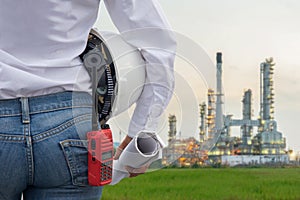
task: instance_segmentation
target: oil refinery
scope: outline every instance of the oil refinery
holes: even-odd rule
[[[209,88],[207,95],[207,102],[200,103],[200,130],[198,139],[194,138],[182,139],[176,137],[177,133],[176,128],[176,115],[169,115],[169,135],[168,146],[164,150],[162,164],[166,165],[175,164],[181,166],[190,166],[196,164],[198,165],[218,163],[231,166],[240,165],[275,163],[289,163],[289,157],[286,150],[286,139],[281,132],[277,131],[277,123],[274,117],[274,65],[273,58],[266,59],[260,66],[260,105],[259,116],[253,120],[252,93],[251,89],[245,90],[242,100],[242,119],[236,119],[231,115],[225,115],[223,109],[224,103],[223,99],[224,95],[222,83],[222,53],[217,53],[216,60],[216,90]],[[240,127],[240,136],[232,136],[232,127]]]

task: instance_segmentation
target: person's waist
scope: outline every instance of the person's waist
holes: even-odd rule
[[[92,103],[92,99],[90,94],[85,92],[78,92],[67,91],[51,94],[38,96],[28,97],[23,97],[19,98],[11,99],[0,100],[0,117],[7,116],[21,115],[21,99],[28,99],[29,110],[29,114],[33,114],[35,113],[52,111],[69,108],[82,107],[91,107]]]

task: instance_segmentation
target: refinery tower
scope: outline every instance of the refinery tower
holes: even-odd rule
[[[243,107],[242,112],[243,119],[234,119],[232,115],[224,115],[222,108],[224,103],[223,98],[224,95],[222,83],[222,53],[217,53],[216,60],[216,79],[217,85],[216,92],[212,89],[208,89],[208,95],[207,104],[205,103],[200,104],[200,142],[204,145],[211,140],[215,140],[215,145],[209,151],[209,155],[215,156],[230,155],[285,155],[286,141],[281,132],[277,131],[277,123],[274,117],[274,80],[273,78],[275,65],[272,58],[264,60],[266,61],[260,64],[260,109],[258,119],[252,119],[253,114],[252,101],[252,89],[245,90],[242,100]],[[240,127],[241,137],[235,137],[231,136],[231,128],[235,126]],[[258,132],[254,135],[253,131],[256,126]]]
[[[277,129],[277,123],[274,117],[274,99],[275,95],[274,90],[274,63],[272,58],[265,60],[260,66],[260,107],[258,116],[254,118],[252,102],[253,95],[251,89],[245,90],[242,99],[242,119],[235,119],[233,115],[225,115],[223,109],[225,102],[223,101],[225,94],[223,90],[222,80],[223,68],[222,53],[218,52],[216,56],[216,89],[208,89],[207,98],[207,102],[200,103],[200,124],[199,141],[193,137],[184,139],[177,136],[176,123],[176,115],[169,115],[169,134],[168,147],[164,148],[163,155],[162,164],[167,165],[188,166],[219,163],[232,166],[237,165],[259,164],[270,163],[288,163],[288,156],[285,151],[286,147],[286,140],[281,133]],[[231,131],[232,127],[240,127],[240,136],[232,136]]]

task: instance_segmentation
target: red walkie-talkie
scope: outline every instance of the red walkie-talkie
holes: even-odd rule
[[[87,132],[88,146],[88,177],[89,185],[96,186],[102,186],[108,184],[112,181],[112,175],[113,153],[113,144],[112,133],[109,127],[110,126],[106,124],[102,126],[102,130]]]
[[[96,48],[87,52],[83,57],[84,64],[88,71],[91,77],[92,83],[92,99],[93,103],[92,110],[92,131],[87,133],[88,147],[88,179],[89,185],[94,186],[102,186],[108,184],[112,181],[113,148],[113,142],[112,133],[110,129],[108,124],[101,125],[101,130],[99,130],[98,125],[98,115],[97,111],[98,105],[98,97],[96,92],[98,81],[98,73],[103,66],[105,68],[106,63],[99,49]]]

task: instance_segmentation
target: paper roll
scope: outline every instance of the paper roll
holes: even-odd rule
[[[129,177],[129,173],[125,168],[125,166],[129,166],[133,168],[139,168],[148,165],[148,166],[153,162],[157,160],[162,158],[162,148],[164,147],[164,143],[162,141],[159,136],[153,133],[143,131],[135,136],[123,151],[118,160],[114,160],[113,165],[113,175],[111,185],[117,184],[121,180],[124,178]]]

